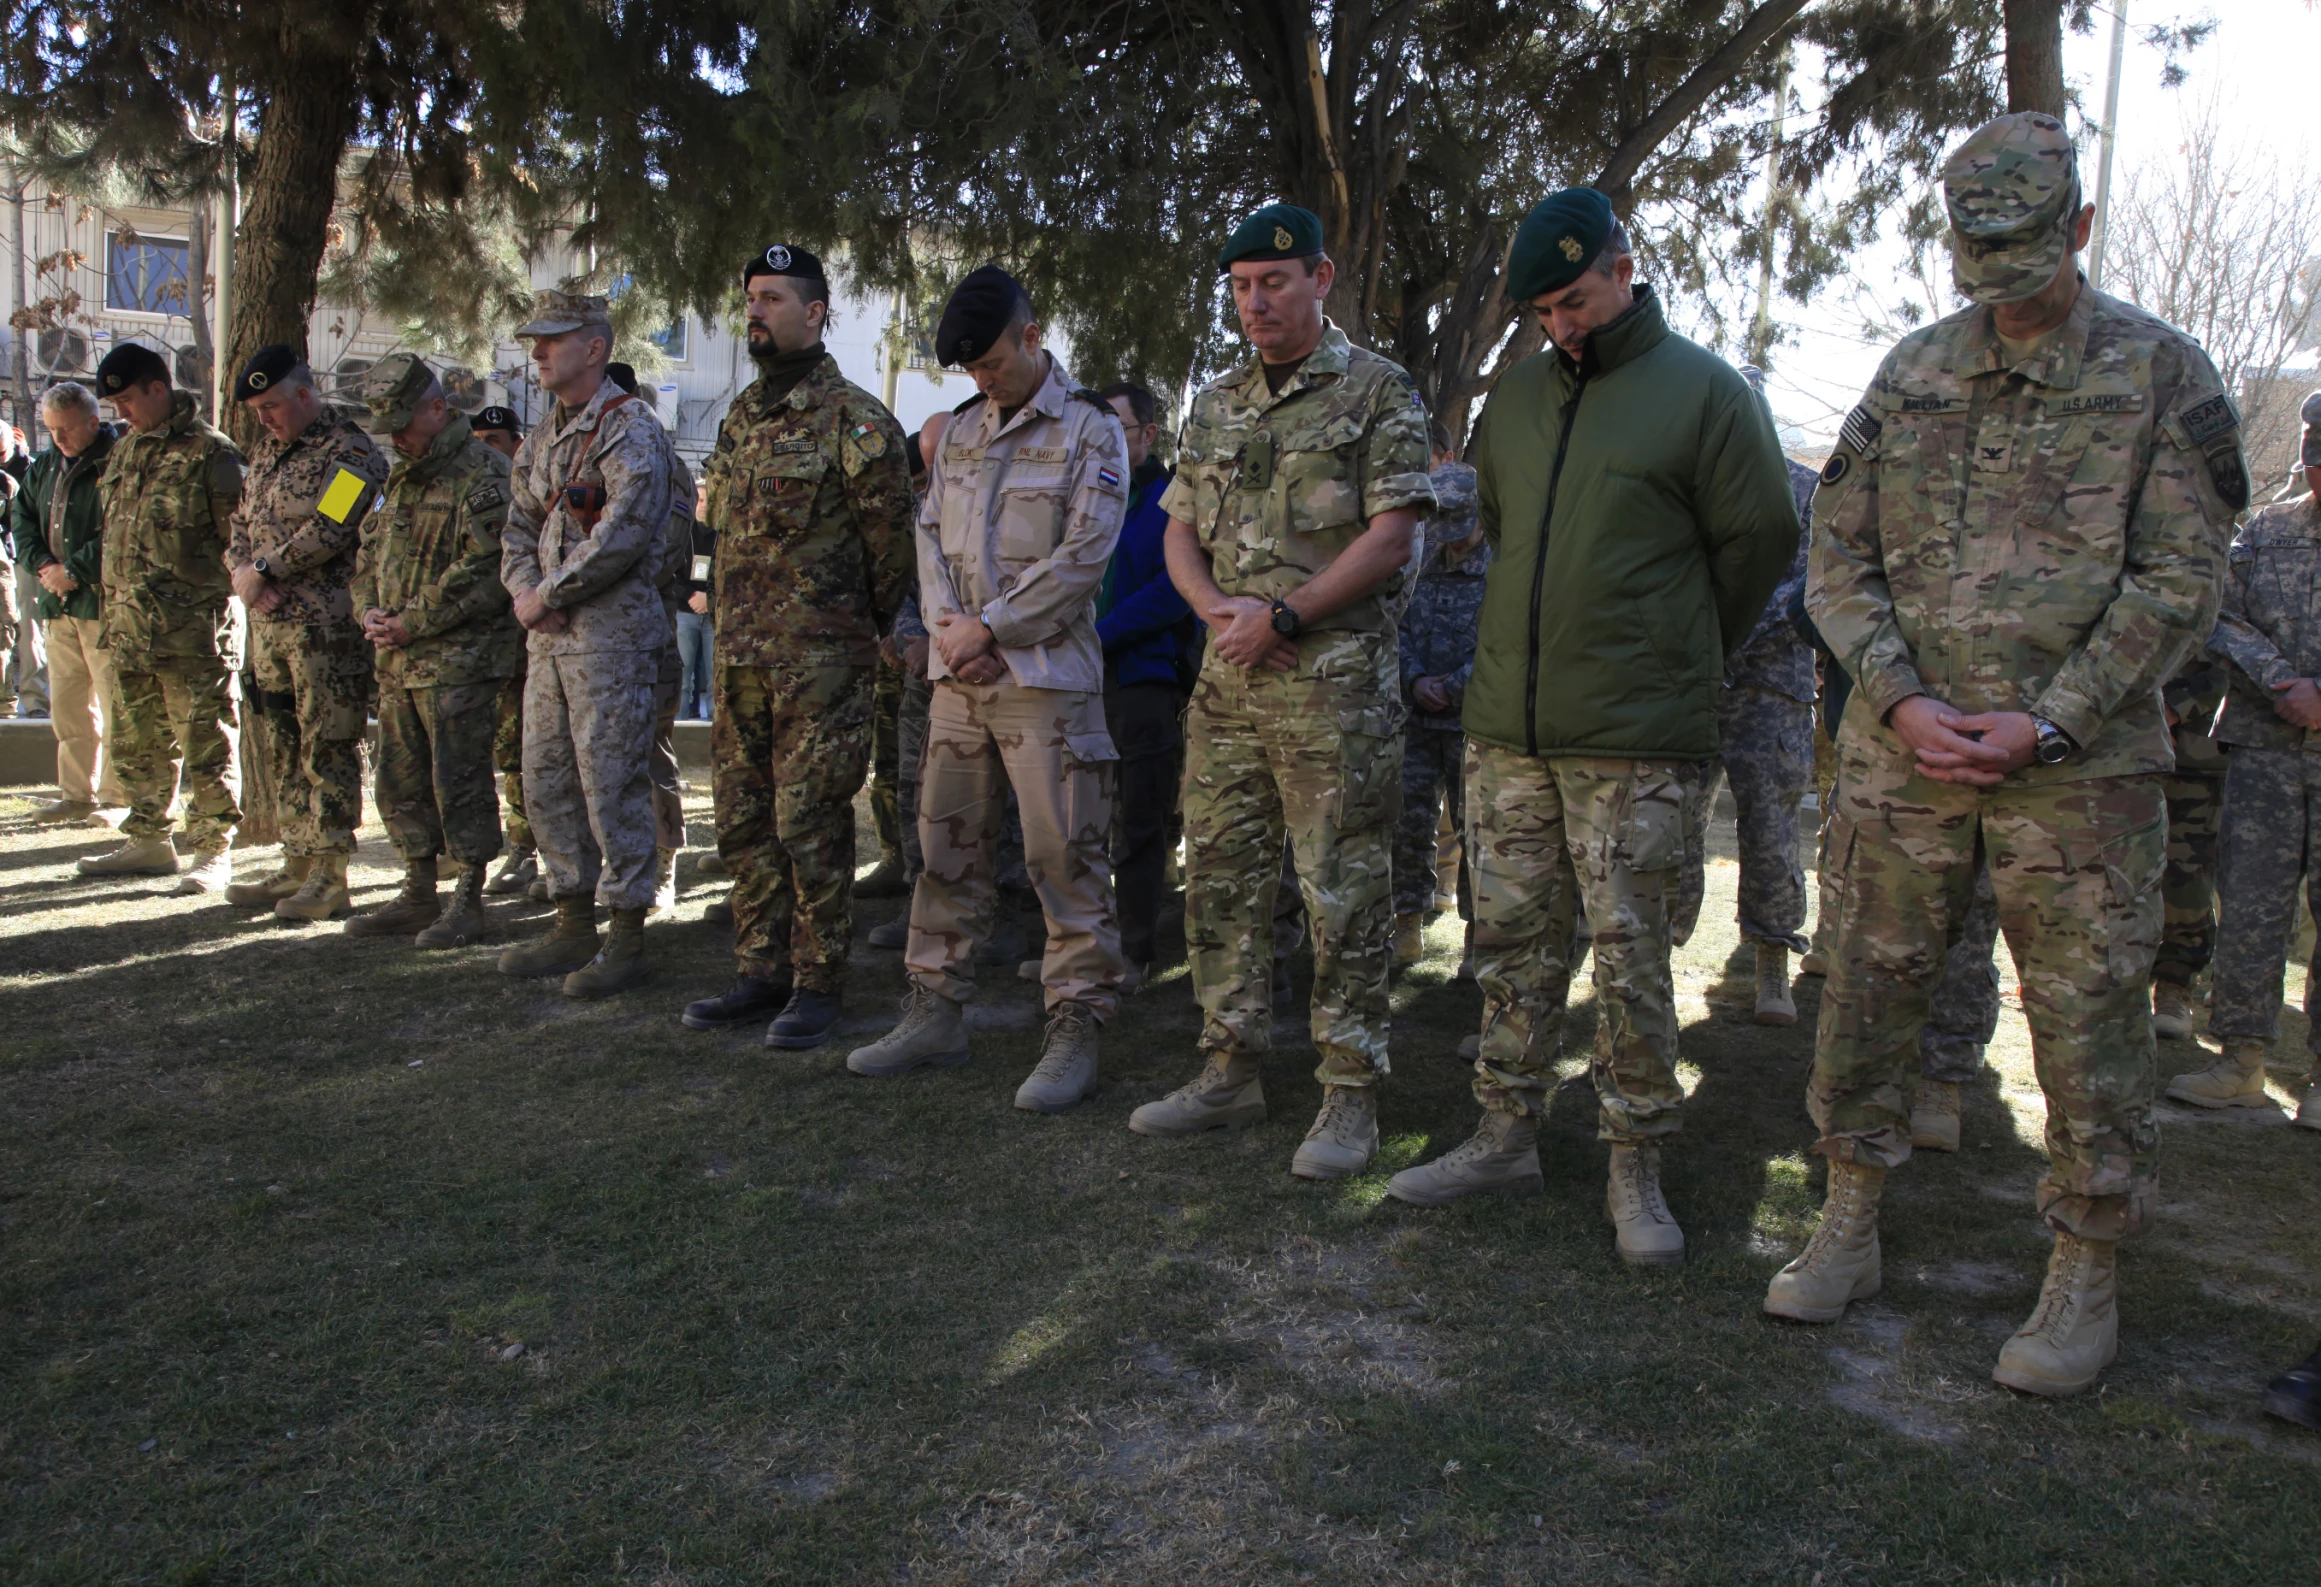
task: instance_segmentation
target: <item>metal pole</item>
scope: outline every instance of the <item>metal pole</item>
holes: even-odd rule
[[[2100,154],[2088,272],[2090,284],[2099,289],[2103,285],[2105,249],[2107,238],[2108,203],[2113,164],[2126,27],[2127,0],[2112,0],[2114,17],[2109,56],[2109,67],[2100,137]]]
[[[222,189],[217,207],[215,258],[215,324],[213,364],[213,411],[217,425],[224,426],[233,375],[229,365],[232,347],[232,286],[234,231],[238,213],[238,142],[236,88],[230,71],[221,78],[224,107],[222,143]]]
[[[36,416],[31,406],[27,330],[19,326],[25,290],[24,201],[26,183],[13,157],[7,164],[7,195],[10,205],[11,276],[9,302],[11,329],[15,423],[34,447],[39,445]]]
[[[891,316],[885,343],[885,364],[883,380],[883,402],[891,416],[898,396],[899,368],[903,353],[903,297],[899,289],[893,293]]]

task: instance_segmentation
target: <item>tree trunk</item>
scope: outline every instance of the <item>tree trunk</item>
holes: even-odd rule
[[[2062,0],[2004,0],[2003,10],[2006,44],[2007,102],[2008,112],[2038,111],[2062,118],[2067,104],[2062,65]]]

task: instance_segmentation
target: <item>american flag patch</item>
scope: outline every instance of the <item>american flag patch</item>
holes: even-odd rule
[[[1100,466],[1098,475],[1100,483],[1107,488],[1116,489],[1120,486],[1121,480],[1119,475],[1108,467]]]

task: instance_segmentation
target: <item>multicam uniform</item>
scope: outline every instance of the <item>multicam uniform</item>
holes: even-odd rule
[[[493,786],[493,749],[499,697],[516,668],[524,642],[500,578],[501,531],[509,506],[509,464],[502,455],[473,436],[467,417],[455,413],[422,457],[395,458],[378,505],[365,522],[350,595],[357,614],[375,608],[399,617],[411,643],[376,653],[380,734],[375,791],[382,820],[405,861],[426,860],[446,851],[465,865],[487,863],[501,848],[499,809]]]
[[[734,399],[705,472],[710,526],[718,532],[714,606],[719,622],[712,734],[718,847],[734,882],[735,951],[743,975],[791,979],[798,988],[830,994],[840,990],[852,941],[851,888],[855,867],[854,797],[865,779],[878,634],[892,622],[914,575],[913,503],[903,432],[881,403],[843,377],[827,356],[784,392],[762,378]]]
[[[268,761],[279,801],[283,852],[291,857],[351,853],[361,816],[361,757],[372,687],[372,648],[356,619],[348,591],[363,522],[390,470],[387,459],[373,440],[339,411],[328,408],[288,443],[266,435],[256,443],[225,557],[229,572],[258,564],[282,599],[271,612],[251,609],[252,708],[266,720]]]
[[[1325,1085],[1368,1086],[1387,1073],[1393,832],[1401,798],[1403,706],[1396,627],[1412,586],[1407,570],[1344,610],[1305,627],[1294,671],[1238,667],[1210,648],[1190,704],[1184,808],[1188,942],[1205,1054],[1260,1054],[1270,1050],[1275,906],[1288,834],[1315,943],[1311,1028]],[[1437,505],[1427,473],[1426,415],[1406,372],[1327,324],[1321,342],[1276,394],[1256,357],[1197,393],[1180,438],[1178,471],[1161,504],[1171,519],[1191,525],[1223,594],[1272,600],[1294,592],[1330,565],[1380,514]]]
[[[224,563],[226,536],[243,488],[243,459],[231,439],[199,417],[191,394],[177,392],[166,424],[154,431],[129,429],[114,443],[100,487],[103,511],[103,644],[114,665],[115,708],[110,749],[131,809],[120,830],[129,839],[165,839],[182,767],[187,835],[199,849],[224,849],[239,822],[238,720],[232,681],[242,661],[243,628]]]
[[[1483,540],[1454,560],[1449,549],[1473,534],[1477,526],[1476,480],[1473,468],[1452,461],[1429,474],[1439,510],[1426,522],[1424,555],[1398,628],[1400,679],[1408,718],[1402,763],[1401,808],[1394,835],[1394,912],[1399,916],[1429,911],[1436,891],[1437,823],[1446,803],[1456,824],[1463,821],[1463,734],[1459,709],[1474,662],[1478,620],[1493,550]],[[1411,693],[1412,685],[1427,675],[1444,678],[1450,708],[1439,714],[1428,713]],[[1461,912],[1471,909],[1464,882],[1467,867],[1462,856]]]
[[[2228,664],[2213,653],[2216,635],[2209,646],[2198,648],[2163,690],[2164,702],[2178,719],[2172,730],[2176,767],[2164,783],[2168,817],[2168,859],[2163,885],[2163,930],[2154,970],[2155,981],[2188,986],[2211,965],[2217,947],[2216,878],[2228,764],[2223,742],[2211,734],[2228,690]],[[2229,615],[2232,587],[2229,572],[2224,597]]]

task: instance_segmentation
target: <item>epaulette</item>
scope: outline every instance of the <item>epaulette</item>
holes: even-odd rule
[[[963,415],[969,410],[985,400],[985,394],[979,391],[974,395],[967,399],[952,410],[954,416]]]
[[[1071,397],[1086,401],[1099,409],[1109,416],[1117,418],[1117,412],[1112,407],[1110,402],[1089,388],[1081,387],[1075,389],[1070,393]]]

